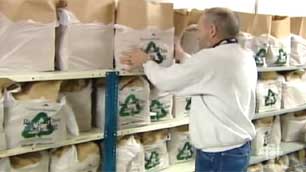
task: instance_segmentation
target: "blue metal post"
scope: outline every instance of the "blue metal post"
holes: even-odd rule
[[[105,108],[105,122],[104,139],[103,144],[104,142],[103,153],[103,161],[102,166],[103,172],[116,172],[116,152],[117,130],[117,122],[118,106],[118,102],[119,72],[109,72],[107,73],[106,74],[106,87]]]

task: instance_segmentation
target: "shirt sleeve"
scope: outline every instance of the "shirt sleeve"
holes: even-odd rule
[[[184,63],[180,64],[174,64],[169,67],[163,67],[152,61],[148,61],[144,66],[145,73],[148,78],[152,83],[154,85],[159,89],[167,92],[171,92],[177,95],[188,95],[199,94],[203,92],[203,87],[211,79],[213,75],[212,64],[210,64],[211,58],[202,57],[202,53],[198,53],[193,56],[187,59]]]

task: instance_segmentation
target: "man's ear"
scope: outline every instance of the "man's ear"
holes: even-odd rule
[[[210,27],[210,36],[211,38],[215,38],[217,35],[217,29],[215,25],[211,24]]]

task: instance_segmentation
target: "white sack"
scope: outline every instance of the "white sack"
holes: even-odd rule
[[[306,40],[303,38],[297,35],[291,35],[291,54],[290,65],[297,66],[302,66],[306,65]]]
[[[198,30],[196,28],[192,27],[193,28],[188,29],[187,28],[183,34],[181,42],[182,46],[182,47],[186,53],[187,52],[189,54],[194,54],[200,51],[198,35]]]
[[[282,137],[283,141],[290,142],[304,141],[304,132],[306,125],[306,115],[302,116],[296,116],[296,114],[295,113],[291,113],[281,117],[282,125]]]
[[[167,149],[166,141],[160,141],[150,145],[144,145],[145,155],[145,171],[147,172],[160,171],[160,170],[168,167],[169,165],[169,157]]]
[[[2,158],[4,159],[0,159],[0,172],[10,172],[11,166],[10,168],[10,163],[9,158]]]
[[[49,170],[49,156],[47,152],[43,151],[41,152],[36,152],[28,154],[22,155],[18,155],[14,157],[11,157],[11,172],[48,172]],[[18,166],[24,163],[24,164],[28,163],[30,163],[24,166]]]
[[[303,81],[299,79],[298,80],[288,81],[284,83],[283,84],[283,108],[287,109],[288,108],[294,108],[298,106],[301,106],[306,104],[306,81]]]
[[[176,118],[180,118],[189,116],[191,108],[192,98],[190,97],[174,96],[174,107],[173,114],[175,117]]]
[[[259,80],[257,84],[256,92],[256,96],[257,102],[256,100],[257,105],[256,110],[257,108],[257,112],[263,112],[279,110],[281,109],[282,91],[282,82],[278,80]]]
[[[173,118],[172,114],[173,104],[173,95],[169,93],[164,93],[160,92],[157,88],[153,88],[154,89],[151,89],[150,101],[151,99],[150,106],[150,111],[151,121],[154,122],[166,120],[169,120]]]

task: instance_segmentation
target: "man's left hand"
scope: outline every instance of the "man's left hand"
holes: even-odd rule
[[[145,52],[140,49],[135,49],[130,52],[123,53],[123,55],[120,59],[121,63],[129,66],[129,70],[131,70],[140,67],[145,63],[150,60],[150,59],[149,55],[145,53]]]

